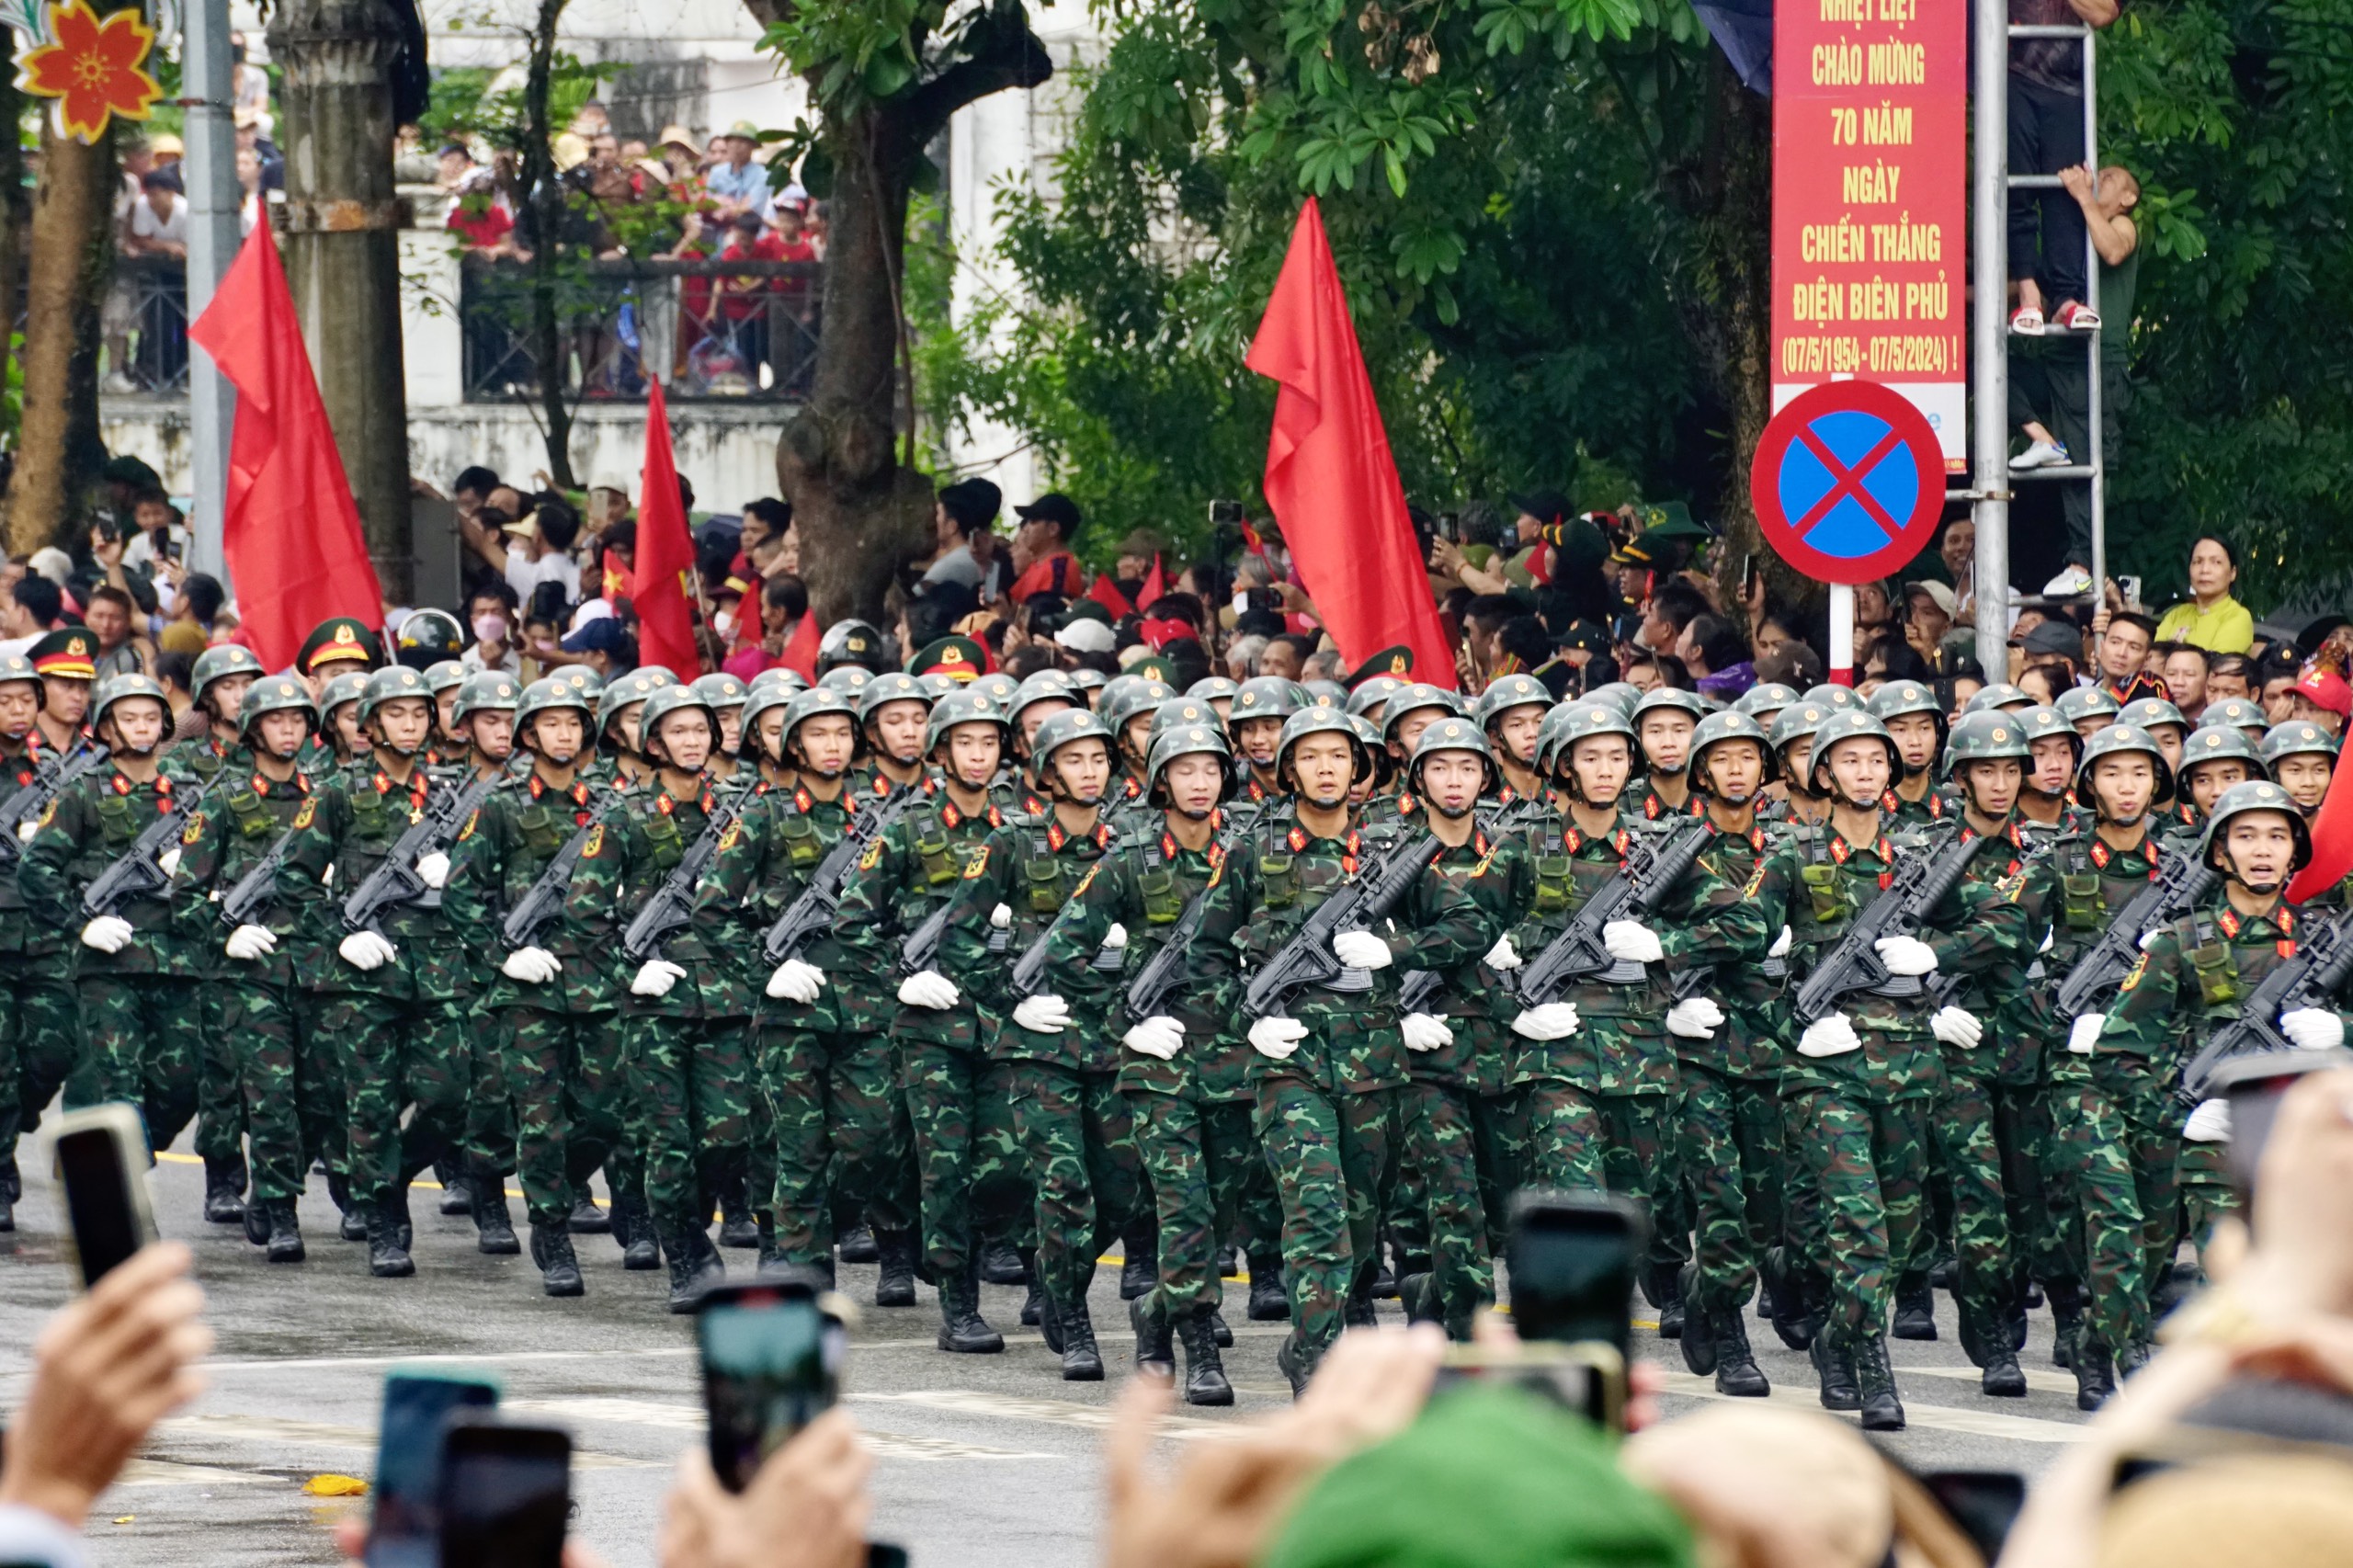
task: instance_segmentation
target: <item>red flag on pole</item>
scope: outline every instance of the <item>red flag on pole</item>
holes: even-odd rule
[[[657,380],[649,383],[646,443],[630,596],[638,619],[641,663],[663,665],[688,681],[701,672],[701,658],[694,635],[695,608],[688,576],[695,568],[695,556],[676,476],[662,386]]]
[[[1140,608],[1150,605],[1165,596],[1165,581],[1160,553],[1155,551],[1152,566],[1142,585]]]
[[[1098,574],[1086,597],[1102,605],[1116,620],[1135,613],[1135,607],[1131,604],[1108,574]]]
[[[2313,857],[2307,867],[2291,880],[2285,894],[2291,903],[2302,903],[2336,885],[2353,870],[2353,783],[2347,783],[2348,769],[2341,756],[2329,788],[2311,824]]]
[[[779,657],[781,667],[791,669],[812,683],[816,680],[816,667],[821,641],[821,631],[813,610],[808,610],[801,617]]]
[[[1351,666],[1391,644],[1412,649],[1415,679],[1450,687],[1456,684],[1455,660],[1438,617],[1383,426],[1314,198],[1302,208],[1287,256],[1246,365],[1279,384],[1263,487],[1317,615]]]
[[[222,516],[224,553],[237,597],[244,636],[268,669],[292,665],[305,636],[323,620],[340,614],[381,628],[382,596],[301,330],[269,222],[257,223],[204,312],[188,328],[189,338],[206,349],[238,392]]]

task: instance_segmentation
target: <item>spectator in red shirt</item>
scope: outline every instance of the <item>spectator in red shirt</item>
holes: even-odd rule
[[[1069,545],[1082,523],[1079,509],[1066,494],[1051,491],[1029,505],[1015,507],[1020,521],[1013,542],[1017,560],[1025,564],[1006,595],[1017,605],[1032,594],[1042,592],[1074,599],[1084,591],[1086,574]]]

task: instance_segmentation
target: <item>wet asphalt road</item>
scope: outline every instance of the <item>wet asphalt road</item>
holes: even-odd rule
[[[335,1212],[318,1179],[301,1208],[310,1260],[273,1268],[232,1228],[200,1221],[201,1173],[184,1145],[155,1169],[151,1191],[162,1230],[194,1244],[219,1343],[205,1395],[165,1423],[134,1470],[99,1503],[91,1531],[99,1564],[331,1563],[328,1527],[366,1502],[308,1495],[303,1483],[321,1474],[371,1475],[381,1379],[396,1363],[429,1358],[495,1373],[513,1415],[570,1427],[576,1445],[577,1530],[616,1568],[651,1563],[662,1497],[678,1453],[701,1438],[701,1416],[688,1323],[661,1311],[662,1275],[625,1272],[609,1237],[579,1239],[587,1296],[565,1302],[545,1299],[528,1258],[481,1256],[468,1219],[438,1214],[438,1192],[416,1194],[418,1275],[404,1281],[370,1279],[361,1246],[335,1240]],[[1097,1446],[1132,1346],[1113,1267],[1099,1271],[1092,1306],[1112,1375],[1101,1384],[1066,1384],[1036,1331],[1017,1327],[1018,1292],[984,1286],[983,1312],[1009,1341],[1003,1356],[949,1358],[932,1346],[938,1315],[928,1288],[915,1310],[865,1311],[847,1381],[848,1398],[876,1453],[877,1536],[907,1546],[915,1563],[996,1568],[1074,1568],[1093,1561],[1100,1507]],[[1939,1297],[1941,1340],[1893,1346],[1912,1426],[1889,1447],[1917,1467],[2040,1470],[2075,1433],[2072,1378],[2051,1366],[2049,1314],[2038,1312],[2024,1362],[2033,1387],[2026,1400],[1986,1400],[1955,1340],[1950,1302]],[[0,1236],[0,1410],[21,1398],[33,1335],[74,1282],[60,1243],[58,1197],[28,1141],[17,1233]],[[1273,1357],[1284,1327],[1241,1321],[1227,1365],[1240,1394],[1234,1410],[1191,1412],[1176,1423],[1175,1442],[1200,1440],[1289,1398]],[[1778,1399],[1817,1409],[1807,1362],[1756,1323],[1751,1334]],[[1668,1413],[1695,1408],[1713,1385],[1683,1372],[1678,1351],[1638,1326],[1637,1344],[1673,1368]],[[870,1302],[872,1267],[844,1267],[844,1290]],[[750,1253],[728,1252],[731,1269],[748,1271]]]

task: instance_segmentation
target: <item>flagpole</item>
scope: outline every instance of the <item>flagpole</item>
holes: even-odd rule
[[[1849,585],[1831,584],[1829,589],[1828,612],[1828,665],[1827,679],[1830,683],[1849,687],[1855,687],[1853,619],[1854,610],[1854,588]]]
[[[186,263],[187,320],[200,316],[239,250],[241,191],[237,179],[232,108],[233,78],[228,0],[188,0],[183,14],[183,83],[189,212]],[[211,574],[233,593],[225,559],[223,513],[235,392],[205,348],[193,344],[188,369],[191,429],[190,536],[186,564],[189,572]]]

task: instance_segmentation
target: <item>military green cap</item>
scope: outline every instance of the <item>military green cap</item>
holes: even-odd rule
[[[1441,752],[1457,751],[1474,753],[1488,762],[1492,780],[1495,757],[1493,748],[1483,730],[1467,717],[1456,715],[1434,722],[1426,728],[1416,741],[1410,758],[1409,768],[1416,769],[1427,757]]]
[[[785,712],[779,744],[788,756],[795,731],[803,722],[821,714],[833,714],[851,719],[854,728],[860,717],[858,706],[848,696],[840,692],[820,687],[785,695],[782,703]],[[747,726],[755,716],[747,703],[745,719]]]
[[[0,653],[0,685],[17,682],[28,682],[39,686],[41,677],[29,658],[20,653]]]
[[[1802,694],[1802,699],[1805,704],[1825,706],[1834,710],[1860,709],[1864,706],[1862,699],[1849,687],[1824,682],[1809,688]]]
[[[987,670],[988,653],[986,647],[975,639],[961,635],[949,635],[935,640],[917,651],[905,666],[908,674],[922,676],[935,673],[946,676],[960,684],[969,684]]]
[[[708,698],[690,685],[674,682],[659,687],[646,697],[639,719],[640,750],[649,756],[661,722],[669,715],[690,709],[700,710],[709,722],[713,744],[718,739],[717,715]]]
[[[808,688],[808,682],[794,670],[779,665],[761,671],[753,676],[748,687],[750,693],[756,695],[774,687],[780,687],[788,691],[797,691]]]
[[[1154,739],[1173,729],[1196,725],[1207,725],[1222,731],[1222,725],[1212,704],[1207,699],[1186,696],[1164,700],[1154,708],[1149,734]]]
[[[1412,678],[1414,657],[1411,648],[1401,644],[1382,649],[1371,654],[1354,671],[1341,677],[1342,683],[1353,692],[1377,677],[1387,677],[1402,683]]]
[[[592,700],[561,677],[544,677],[525,687],[516,709],[515,725],[518,743],[528,742],[531,721],[541,712],[568,709],[580,712],[585,732],[593,720]]]
[[[874,672],[860,665],[841,665],[825,671],[820,676],[816,685],[830,689],[842,691],[856,697],[875,676]]]
[[[2033,744],[2052,736],[2066,739],[2078,756],[2082,748],[2082,737],[2058,709],[2049,704],[2036,704],[2010,714],[2025,732],[2030,756]]]
[[[1019,689],[1020,683],[1001,672],[992,672],[982,676],[972,682],[970,688],[986,694],[1002,708],[1008,710]]]
[[[1281,778],[1292,747],[1307,736],[1319,733],[1338,733],[1347,737],[1357,751],[1356,767],[1360,774],[1370,774],[1372,750],[1344,712],[1336,708],[1307,707],[1288,718],[1277,741],[1275,765],[1278,779]]]
[[[1138,659],[1123,666],[1122,673],[1160,682],[1174,690],[1178,672],[1174,663],[1163,655],[1154,654]]]
[[[1095,708],[1112,734],[1122,736],[1131,721],[1140,714],[1154,710],[1163,704],[1177,699],[1174,687],[1160,680],[1126,677],[1126,684],[1117,681],[1108,684]],[[1213,722],[1215,710],[1204,703],[1199,705]]]
[[[631,705],[647,700],[654,692],[677,684],[675,676],[655,667],[640,667],[608,683],[599,696],[596,720],[597,732],[600,735],[608,732],[614,718]]]
[[[1777,756],[1796,741],[1810,738],[1830,715],[1842,710],[1833,706],[1802,698],[1798,701],[1784,708],[1777,716],[1768,732],[1771,745]]]
[[[99,649],[97,635],[82,627],[69,627],[51,631],[34,641],[26,652],[36,671],[45,679],[53,678],[91,680],[95,678],[95,662]]]
[[[1677,711],[1687,714],[1696,722],[1708,716],[1711,710],[1707,701],[1697,693],[1670,687],[1662,687],[1642,695],[1628,716],[1638,731],[1643,721],[1651,713],[1662,711]]]
[[[1345,710],[1348,698],[1347,688],[1338,682],[1330,680],[1310,680],[1299,684],[1304,704],[1314,706],[1328,706]]]
[[[1681,501],[1637,504],[1632,520],[1642,538],[1695,543],[1712,540],[1716,536],[1703,525],[1694,520],[1686,503]]]
[[[2199,715],[2199,728],[2222,724],[2265,732],[2270,728],[2269,720],[2258,703],[2245,699],[2227,699],[2206,706]]]
[[[324,620],[307,635],[301,645],[296,663],[298,670],[307,674],[328,663],[352,660],[371,668],[381,658],[381,642],[376,631],[355,617],[340,616]]]
[[[1644,694],[1642,688],[1625,681],[1611,681],[1596,687],[1585,695],[1585,699],[1607,701],[1616,705],[1623,714],[1630,716]]]
[[[1350,715],[1370,717],[1371,710],[1388,701],[1391,697],[1409,685],[1406,680],[1384,675],[1377,675],[1353,686],[1347,698],[1344,710]]]

